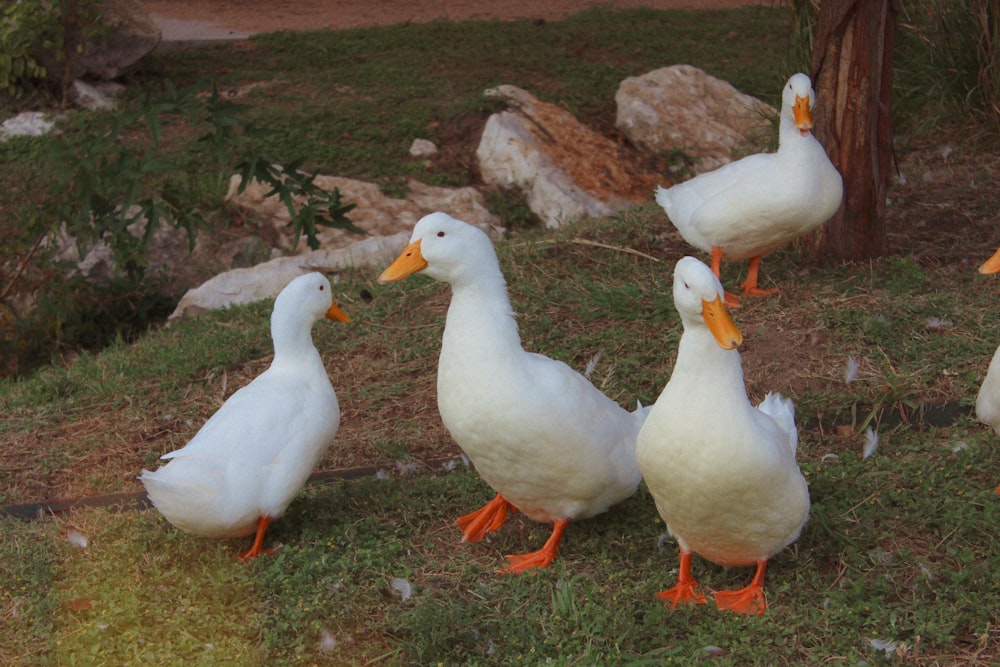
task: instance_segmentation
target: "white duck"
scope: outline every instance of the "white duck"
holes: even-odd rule
[[[1000,347],[998,347],[992,359],[976,400],[976,415],[979,421],[992,427],[1000,435]],[[979,272],[985,275],[1000,272],[1000,249],[979,268]],[[1000,496],[1000,484],[996,489],[996,493]]]
[[[758,288],[758,273],[762,256],[823,224],[835,214],[841,202],[843,190],[842,179],[821,145],[810,132],[813,125],[811,112],[815,96],[808,76],[799,72],[791,77],[784,88],[779,124],[779,147],[776,153],[754,154],[669,188],[658,187],[656,198],[684,239],[691,245],[711,254],[713,272],[719,278],[721,260],[738,261],[749,258],[748,274],[741,286],[745,295],[763,295],[778,291]],[[727,302],[734,306],[740,300],[727,293]]]
[[[446,320],[438,368],[438,406],[444,425],[497,496],[484,507],[456,520],[467,541],[477,541],[501,526],[510,510],[519,510],[533,520],[553,523],[553,532],[541,550],[509,557],[506,572],[520,572],[533,567],[547,567],[555,557],[568,521],[592,517],[633,494],[642,480],[635,459],[635,441],[646,409],[630,414],[564,363],[523,349],[502,273],[492,243],[484,231],[443,213],[432,213],[415,225],[408,248],[379,276],[379,283],[399,280],[418,271],[451,285],[452,297]]]
[[[270,522],[282,515],[334,438],[339,427],[340,413],[337,397],[310,334],[313,324],[324,316],[345,322],[349,319],[333,301],[329,281],[321,273],[310,273],[292,280],[276,298],[270,323],[275,355],[269,368],[246,386],[234,393],[184,447],[160,457],[170,461],[154,472],[144,470],[140,478],[156,508],[174,525],[193,534],[209,537],[237,537],[257,532],[252,548],[239,558],[246,561],[261,554],[264,536]]]
[[[770,393],[757,408],[747,399],[738,347],[743,339],[724,306],[722,285],[707,266],[691,256],[679,260],[674,273],[674,300],[684,328],[671,378],[650,412],[637,440],[638,463],[660,514],[680,546],[680,565],[677,585],[657,595],[673,606],[680,602],[705,603],[690,570],[692,552],[723,566],[757,565],[754,581],[745,589],[715,593],[717,607],[744,613],[762,614],[766,607],[763,586],[767,560],[797,538],[807,519],[810,505],[807,484],[796,463],[797,436],[792,401]]]

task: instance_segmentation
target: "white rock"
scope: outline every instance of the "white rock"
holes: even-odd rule
[[[486,227],[501,225],[500,219],[489,211],[481,194],[475,188],[446,188],[430,186],[411,179],[407,184],[409,191],[403,199],[390,197],[382,193],[377,184],[335,176],[319,175],[314,180],[315,185],[327,191],[339,190],[342,202],[353,204],[357,207],[346,214],[353,224],[371,235],[392,235],[403,229],[409,230],[423,216],[436,211],[444,211],[469,223]],[[253,213],[262,220],[268,221],[281,233],[282,251],[292,253],[306,250],[305,239],[300,239],[298,248],[291,247],[292,237],[288,225],[290,218],[287,209],[277,196],[265,197],[271,186],[254,181],[241,193],[237,193],[242,179],[235,174],[231,179],[227,199],[236,205]],[[356,234],[342,229],[321,228],[316,236],[324,249],[345,247],[363,238]]]
[[[83,109],[92,110],[112,110],[115,106],[114,100],[99,89],[77,78],[71,85],[69,93],[75,104]]]
[[[682,151],[695,158],[695,171],[699,173],[714,169],[732,160],[735,152],[750,145],[759,150],[767,145],[765,140],[774,134],[771,119],[777,118],[777,110],[751,96],[741,93],[730,84],[689,65],[675,65],[623,80],[616,93],[616,126],[634,144],[652,152]]]
[[[295,277],[312,271],[335,272],[351,267],[367,265],[386,265],[402,251],[409,239],[410,231],[403,231],[391,236],[372,236],[347,247],[331,250],[323,249],[287,257],[281,257],[252,267],[235,269],[219,274],[201,285],[185,293],[169,320],[196,316],[217,309],[272,298]]]
[[[53,129],[54,123],[48,120],[44,113],[27,111],[7,119],[0,125],[0,139],[15,136],[43,136]]]
[[[418,138],[413,141],[409,150],[410,155],[417,158],[422,158],[429,157],[436,154],[438,150],[437,146],[429,140]]]
[[[643,169],[636,158],[610,139],[586,127],[563,109],[536,99],[528,92],[514,86],[506,85],[485,92],[487,96],[503,99],[511,108],[489,117],[476,153],[483,181],[488,185],[523,191],[529,207],[549,227],[557,227],[583,216],[601,217],[648,199],[659,176]]]

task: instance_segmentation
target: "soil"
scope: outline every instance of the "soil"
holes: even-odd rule
[[[473,20],[560,19],[589,7],[600,6],[620,8],[635,7],[699,9],[719,9],[765,3],[771,6],[782,3],[765,0],[507,0],[501,3],[478,0],[339,0],[247,0],[239,3],[228,0],[139,0],[155,19],[168,19],[172,30],[180,27],[173,21],[185,21],[190,37],[202,35],[201,31],[215,27],[219,37],[248,33],[287,30],[341,29],[446,19],[454,21]],[[172,33],[164,37],[183,39],[185,35]]]

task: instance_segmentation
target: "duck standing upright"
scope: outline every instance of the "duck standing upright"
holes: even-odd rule
[[[991,426],[1000,435],[1000,347],[998,347],[992,359],[976,400],[976,416],[981,422]],[[979,268],[979,272],[985,275],[1000,272],[1000,249]],[[1000,484],[995,489],[996,494],[1000,495]]]
[[[439,359],[437,385],[439,410],[446,428],[497,496],[485,506],[456,520],[463,533],[463,541],[477,541],[503,524],[509,511],[519,510],[534,521],[553,523],[553,532],[540,551],[508,556],[507,572],[519,572],[536,567],[547,567],[554,559],[568,521],[592,517],[633,494],[642,480],[635,459],[635,442],[645,411],[627,412],[566,364],[523,349],[501,269],[489,237],[482,230],[443,213],[432,213],[416,223],[407,249],[378,277],[381,283],[399,280],[418,271],[451,285],[452,291]]]
[[[738,346],[743,339],[724,306],[722,285],[707,266],[693,257],[681,258],[675,269],[673,295],[684,329],[670,380],[651,409],[637,441],[637,460],[661,516],[680,546],[680,567],[676,586],[657,595],[667,603],[705,603],[690,569],[692,552],[723,566],[757,566],[753,582],[744,589],[715,593],[717,607],[744,613],[763,614],[766,607],[763,587],[766,564],[772,556],[796,540],[808,518],[810,504],[807,484],[796,463],[797,434],[791,401],[770,393],[758,407],[753,407],[746,394]]]
[[[841,202],[843,191],[842,177],[812,133],[812,111],[815,95],[808,76],[799,73],[792,76],[784,87],[779,122],[779,147],[775,153],[753,154],[669,188],[657,187],[656,199],[685,240],[691,245],[711,254],[713,272],[719,277],[722,258],[731,261],[750,260],[746,280],[740,285],[745,295],[763,295],[776,292],[758,287],[759,268],[763,255],[820,226],[835,214]],[[738,298],[727,294],[727,303],[738,304]]]
[[[277,295],[270,320],[275,356],[269,368],[228,399],[184,447],[160,457],[169,463],[155,471],[144,470],[140,477],[154,506],[175,526],[196,535],[208,537],[238,537],[257,532],[251,549],[238,557],[245,562],[261,554],[267,526],[285,511],[335,437],[341,420],[337,397],[311,337],[312,324],[324,317],[345,322],[350,320],[333,301],[329,281],[321,273],[310,273],[294,279]]]

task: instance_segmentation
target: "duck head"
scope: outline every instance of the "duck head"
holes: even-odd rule
[[[812,111],[815,100],[815,93],[812,88],[810,78],[802,73],[796,73],[788,81],[783,92],[782,105],[782,113],[790,113],[796,127],[802,135],[808,135],[813,126]]]
[[[734,349],[742,343],[742,335],[731,318],[724,304],[724,290],[719,280],[704,263],[693,257],[683,257],[675,266],[673,292],[675,306],[682,319],[685,329],[702,326],[707,327],[721,348],[728,350]]]
[[[328,319],[349,323],[350,319],[333,300],[331,287],[328,279],[322,273],[312,272],[294,279],[280,292],[275,301],[272,318],[292,318],[291,313],[299,312],[310,322],[314,322],[324,317]]]
[[[492,242],[485,232],[474,226],[438,211],[421,218],[414,227],[409,243],[399,256],[377,277],[380,284],[401,280],[412,274],[421,272],[432,278],[455,285],[489,272],[499,273],[499,268]]]

